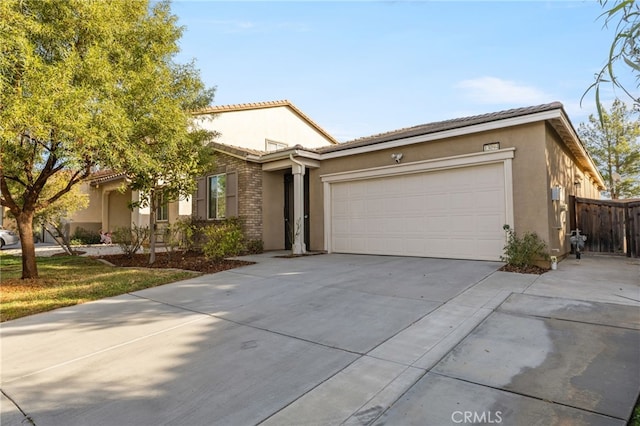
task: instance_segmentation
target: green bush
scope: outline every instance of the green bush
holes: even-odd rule
[[[190,234],[189,238],[185,242],[185,250],[190,251],[202,251],[202,248],[206,240],[206,237],[204,233],[204,229],[211,225],[205,220],[191,217],[191,218],[184,219],[184,223],[183,226],[190,229]]]
[[[118,228],[113,232],[112,237],[113,241],[119,246],[123,253],[131,257],[139,250],[143,243],[148,240],[150,233],[148,227],[141,227],[134,224],[133,227],[122,227]]]
[[[101,244],[100,235],[98,232],[86,230],[81,227],[77,227],[71,237],[71,245],[78,245],[97,244]]]
[[[264,252],[264,243],[262,240],[258,239],[253,239],[246,242],[246,252],[249,254],[259,254]]]
[[[522,266],[533,266],[537,260],[548,260],[549,256],[547,252],[547,245],[536,233],[526,232],[520,237],[511,229],[509,225],[504,225],[503,228],[507,235],[507,243],[504,248],[504,255],[499,258],[510,265],[521,267]]]
[[[242,253],[244,249],[244,237],[239,222],[235,219],[229,219],[217,224],[208,226],[204,228],[204,233],[206,240],[203,246],[203,252],[206,257],[218,261],[227,257],[236,256]]]
[[[194,234],[196,231],[195,225],[188,219],[181,219],[165,227],[163,231],[163,241],[168,252],[172,253],[178,250],[189,250],[193,249]]]

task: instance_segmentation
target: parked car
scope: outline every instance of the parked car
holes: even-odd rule
[[[11,245],[19,243],[20,239],[18,235],[14,232],[9,230],[4,229],[0,226],[0,248],[2,248],[6,245]]]

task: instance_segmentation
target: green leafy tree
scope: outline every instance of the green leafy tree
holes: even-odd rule
[[[80,191],[80,187],[76,185],[56,201],[37,211],[34,216],[34,223],[43,227],[47,231],[68,255],[75,255],[77,252],[72,249],[70,236],[66,227],[69,223],[65,220],[76,212],[89,206],[89,198],[87,194]],[[49,179],[41,195],[42,198],[47,199],[52,195],[60,192],[67,183],[69,178],[66,173],[58,173]]]
[[[604,19],[604,27],[615,25],[615,35],[610,47],[606,63],[600,71],[595,75],[595,81],[587,90],[585,94],[594,89],[599,114],[602,118],[600,88],[603,83],[610,84],[617,88],[621,89],[626,96],[631,99],[634,105],[640,105],[640,98],[637,93],[640,86],[640,5],[634,0],[616,0],[612,1],[600,0],[601,5],[605,10],[600,17]],[[628,84],[620,80],[619,73],[621,68],[630,71],[631,75],[635,79],[635,83]],[[631,86],[635,85],[635,89]]]
[[[640,124],[639,120],[640,111],[637,107],[629,109],[626,104],[616,99],[609,111],[601,107],[601,116],[597,118],[590,114],[588,123],[581,123],[578,129],[579,135],[587,148],[608,185],[608,194],[612,199],[640,197]]]
[[[160,161],[166,161],[164,179],[187,176],[202,156],[193,147],[207,136],[204,132],[188,133],[191,117],[186,109],[200,107],[212,99],[213,91],[204,89],[193,64],[181,65],[173,63],[182,29],[178,27],[167,2],[80,0],[1,0],[0,5],[0,151],[0,204],[7,207],[15,217],[22,242],[22,278],[38,277],[32,228],[34,215],[58,200],[99,166],[130,173],[135,188],[155,187],[158,183],[157,167]],[[62,173],[67,178],[58,192],[48,193],[43,190],[51,178]],[[183,173],[178,173],[177,151],[184,148],[183,154],[190,159]],[[176,184],[181,189],[189,184]]]

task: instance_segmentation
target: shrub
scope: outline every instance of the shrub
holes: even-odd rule
[[[115,243],[119,246],[123,253],[131,257],[139,250],[143,243],[148,240],[150,233],[148,227],[141,227],[134,224],[133,227],[122,227],[118,228],[113,232],[112,237]]]
[[[218,261],[224,259],[225,257],[236,256],[242,253],[244,249],[244,237],[239,222],[235,219],[228,219],[221,223],[203,228],[206,241],[203,246],[203,252],[206,257]]]
[[[163,240],[168,253],[172,254],[177,250],[189,250],[193,248],[193,242],[194,234],[196,230],[195,227],[189,219],[181,219],[167,226],[163,231]]]
[[[547,247],[546,243],[535,233],[527,232],[520,237],[511,229],[509,225],[504,225],[503,228],[507,235],[507,242],[504,248],[504,255],[499,258],[510,265],[517,266],[533,266],[536,260],[544,259],[548,261]]]
[[[71,245],[100,244],[100,235],[98,232],[87,230],[81,227],[75,229],[74,233],[71,238]]]
[[[249,254],[259,254],[264,252],[264,242],[260,239],[253,239],[246,242],[246,252]]]
[[[190,236],[185,242],[185,250],[196,250],[201,251],[202,248],[206,240],[206,237],[204,231],[208,226],[211,226],[207,221],[202,219],[191,217],[183,220],[184,226],[190,228]]]

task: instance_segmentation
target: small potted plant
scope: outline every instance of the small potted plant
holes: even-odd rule
[[[551,269],[553,270],[557,270],[558,260],[556,256],[550,256],[551,265]]]

